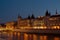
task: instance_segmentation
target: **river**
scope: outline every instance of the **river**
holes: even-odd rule
[[[12,33],[14,32],[0,32],[0,40],[60,40],[60,36],[52,35],[48,35],[36,34],[30,34],[24,33],[24,34],[21,38],[21,33],[19,31],[18,33],[16,32]],[[23,38],[22,39],[22,37],[23,37]]]

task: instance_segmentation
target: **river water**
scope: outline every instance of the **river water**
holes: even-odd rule
[[[0,40],[60,40],[60,36],[52,35],[44,35],[40,34],[42,35],[37,34],[39,35],[35,34],[30,34],[24,33],[24,34],[21,38],[21,33],[17,32],[19,33],[15,32],[14,33],[12,32],[0,32]],[[22,37],[23,37],[23,38],[22,39]]]

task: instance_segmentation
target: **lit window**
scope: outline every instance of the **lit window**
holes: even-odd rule
[[[57,18],[49,18],[49,20],[57,20]]]
[[[60,29],[60,27],[58,26],[53,26],[52,29]]]

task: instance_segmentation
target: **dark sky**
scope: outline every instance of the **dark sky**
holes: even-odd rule
[[[55,14],[56,8],[59,14],[60,12],[60,0],[0,0],[0,23],[3,22],[11,21],[16,20],[17,20],[17,17],[19,13],[23,18],[29,16],[27,15],[32,15],[32,13],[36,16],[41,16],[45,15],[45,11],[48,10],[49,10],[49,13],[50,11],[52,15]]]

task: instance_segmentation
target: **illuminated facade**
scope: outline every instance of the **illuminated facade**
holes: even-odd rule
[[[28,16],[28,17],[23,19],[21,16],[18,16],[18,17],[17,21],[6,22],[4,28],[8,29],[12,29],[16,28],[21,29],[60,29],[60,14],[57,13],[57,10],[55,15],[49,15],[51,14],[47,11],[46,10],[45,16],[39,16],[35,18],[33,14],[31,15],[33,16]],[[0,25],[0,28],[2,28],[2,25]]]
[[[24,18],[24,19],[20,16],[18,16],[17,26],[20,28],[22,27],[23,28],[21,29],[28,28],[41,29],[60,29],[60,16],[57,12],[57,10],[55,15],[49,15],[51,14],[47,11],[46,10],[45,16],[40,16],[36,18],[35,18],[33,14],[31,17],[29,15],[28,18]]]
[[[8,22],[4,25],[6,25],[6,29],[9,30],[10,28],[10,30],[14,29],[14,26],[15,22],[13,21],[9,22]]]

